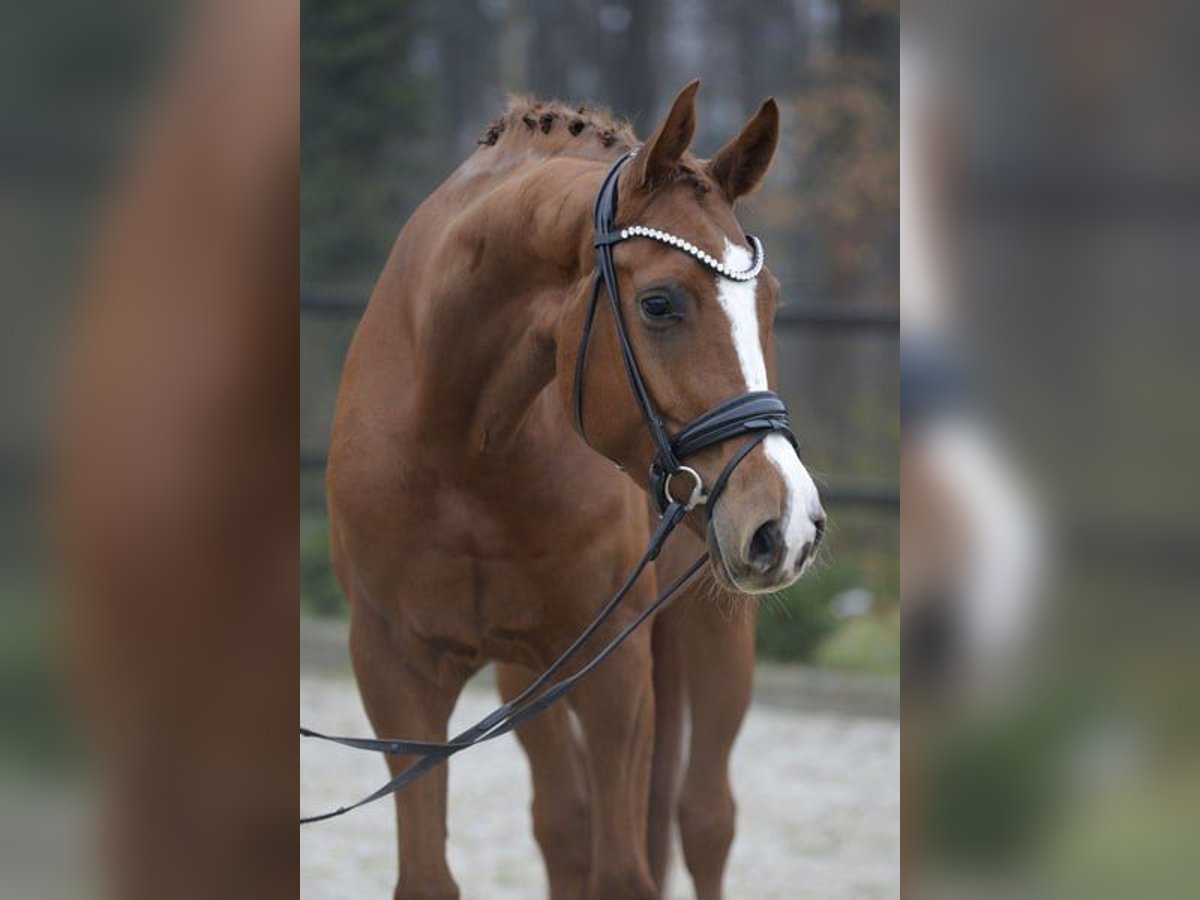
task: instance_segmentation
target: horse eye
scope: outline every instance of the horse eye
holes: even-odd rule
[[[674,318],[679,318],[679,314],[675,311],[669,298],[662,295],[652,295],[642,299],[640,303],[642,311],[647,319],[659,321]]]

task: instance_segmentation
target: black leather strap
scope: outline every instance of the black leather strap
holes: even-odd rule
[[[599,189],[593,211],[594,238],[596,270],[592,293],[582,329],[572,388],[575,427],[586,442],[587,438],[583,408],[583,390],[587,353],[599,296],[602,288],[608,296],[623,364],[635,401],[655,445],[656,455],[669,461],[672,472],[680,467],[670,446],[670,440],[663,423],[655,408],[638,367],[620,305],[620,294],[612,252],[613,246],[624,239],[615,226],[617,203],[617,184],[620,170],[632,154],[626,152],[608,170]]]
[[[744,394],[727,401],[696,418],[677,433],[671,442],[677,459],[686,459],[706,448],[745,434],[756,434],[757,440],[737,453],[726,463],[716,482],[709,489],[706,503],[711,509],[719,492],[718,482],[721,490],[733,467],[755,446],[772,433],[778,433],[784,436],[796,447],[797,441],[791,430],[785,406],[780,398],[771,391]],[[666,481],[670,471],[664,462],[656,459],[650,470],[649,481],[650,492],[661,513],[673,498],[667,496]]]
[[[572,393],[575,427],[585,443],[589,443],[586,432],[583,411],[583,380],[585,375],[587,355],[601,283],[600,275],[596,274],[593,279],[593,286],[589,303],[582,328],[575,366]]]
[[[670,471],[677,471],[680,465],[674,455],[666,429],[655,408],[636,361],[621,307],[618,281],[612,254],[615,241],[609,239],[615,230],[615,220],[617,208],[617,188],[619,172],[631,155],[626,153],[614,163],[601,186],[594,209],[594,231],[598,238],[596,246],[596,266],[612,311],[624,368],[636,402],[656,447],[656,456],[667,461]]]
[[[795,445],[795,438],[791,431],[786,408],[781,399],[771,391],[764,391],[744,394],[723,403],[695,419],[678,432],[672,440],[676,454],[681,458],[686,458],[707,447],[744,432],[764,430],[779,432]]]

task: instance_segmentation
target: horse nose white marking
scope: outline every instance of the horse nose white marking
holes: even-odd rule
[[[791,571],[805,546],[817,540],[817,523],[823,516],[819,494],[813,481],[790,442],[781,435],[769,435],[763,443],[765,456],[779,472],[786,489],[786,503],[781,527],[785,543],[784,571]],[[760,339],[756,296],[757,280],[738,282],[718,276],[716,280],[718,301],[730,324],[731,335],[747,391],[768,390],[767,372]],[[734,271],[749,268],[752,259],[750,251],[726,239],[723,263]]]
[[[824,518],[817,489],[811,477],[789,441],[782,436],[772,434],[764,441],[764,453],[779,472],[786,486],[787,498],[782,527],[786,550],[783,566],[785,571],[793,571],[801,553],[808,544],[818,542],[817,522]]]

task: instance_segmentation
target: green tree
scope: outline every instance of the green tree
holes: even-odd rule
[[[397,227],[395,145],[398,137],[419,135],[427,128],[428,86],[408,63],[412,44],[421,34],[416,5],[386,0],[303,0],[301,61],[302,165],[301,208],[302,221],[301,254],[302,278],[306,281],[361,280],[374,275]]]

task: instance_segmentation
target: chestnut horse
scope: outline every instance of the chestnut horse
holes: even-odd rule
[[[489,661],[496,662],[501,694],[513,696],[566,647],[610,596],[645,547],[651,523],[644,476],[655,450],[631,393],[611,316],[596,315],[583,381],[587,443],[573,427],[570,414],[573,374],[593,283],[592,205],[612,161],[637,145],[631,130],[599,112],[516,100],[489,128],[479,147],[415,212],[397,239],[349,350],[339,391],[327,478],[334,564],[352,609],[350,641],[355,674],[373,728],[379,736],[445,741],[449,715],[465,682]],[[677,813],[686,860],[701,900],[718,898],[735,824],[727,761],[750,697],[754,615],[730,617],[712,594],[776,591],[798,578],[819,541],[824,517],[815,486],[788,440],[771,434],[733,470],[716,510],[693,509],[650,573],[594,638],[605,643],[707,544],[713,561],[649,630],[640,630],[557,706],[517,730],[533,771],[533,826],[547,865],[551,897],[634,900],[661,896],[670,827]],[[769,387],[773,374],[771,330],[779,285],[765,269],[752,281],[734,282],[659,241],[624,242],[614,254],[624,319],[648,392],[670,432],[726,399]],[[653,225],[683,237],[733,270],[745,270],[751,254],[732,207],[764,176],[778,141],[779,109],[771,99],[709,163],[687,153],[695,125],[695,81],[683,90],[651,138],[619,173],[620,223]],[[445,858],[447,775],[445,765],[397,792],[400,868],[395,900],[459,897]],[[732,439],[699,452],[688,461],[709,484],[737,447]],[[683,780],[676,773],[684,709],[690,710],[691,744]],[[413,759],[391,757],[393,775]]]

